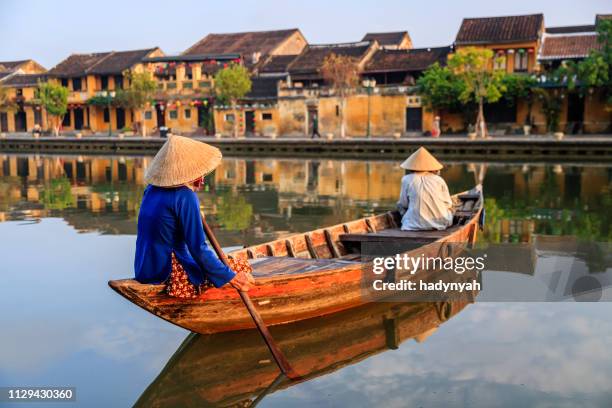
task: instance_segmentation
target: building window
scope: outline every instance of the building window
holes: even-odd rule
[[[23,90],[22,88],[18,88],[16,91],[16,96],[23,96]]]
[[[201,88],[209,88],[211,87],[211,83],[208,81],[199,81],[198,87],[199,86]]]
[[[82,83],[81,78],[72,78],[72,87],[73,91],[81,91],[82,87]]]
[[[39,107],[36,107],[34,111],[34,120],[35,124],[42,126],[42,115],[41,111]]]
[[[272,113],[262,113],[262,120],[272,120],[273,116],[272,117]]]
[[[148,110],[146,111],[145,112],[145,120],[151,120],[152,118],[152,111]]]
[[[172,119],[177,119],[178,117],[177,110],[170,110],[169,113],[169,118]]]
[[[506,57],[504,51],[498,51],[495,53],[494,62],[494,69],[497,70],[505,70],[506,68]]]
[[[108,123],[110,120],[110,113],[108,108],[104,108],[103,113],[103,119],[104,123]]]
[[[263,182],[272,182],[273,180],[273,175],[269,173],[263,173],[262,178]]]
[[[526,72],[528,69],[528,54],[525,49],[520,49],[515,55],[515,60],[514,71],[519,72]]]
[[[336,116],[339,116],[340,114],[340,107],[341,106],[337,105],[336,104],[335,111]]]
[[[60,80],[62,88],[63,87],[69,88],[68,87],[68,79],[66,78],[61,78]]]
[[[114,77],[115,89],[123,89],[123,77],[120,75],[115,75]]]
[[[108,88],[108,77],[106,76],[101,76],[100,80],[101,82],[101,90],[107,90]]]
[[[70,127],[71,125],[71,118],[70,111],[68,111],[64,116],[62,123],[62,126],[65,127]]]
[[[234,114],[228,113],[229,114],[225,114],[225,121],[230,122],[234,122]]]
[[[184,111],[184,115],[185,119],[190,119],[191,117],[191,109],[185,109]]]

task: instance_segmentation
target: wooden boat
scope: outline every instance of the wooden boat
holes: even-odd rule
[[[399,348],[401,344],[410,339],[422,344],[446,321],[462,311],[469,304],[476,294],[466,292],[463,298],[452,302],[434,303],[372,303],[324,317],[305,320],[271,328],[273,335],[303,382],[334,372],[383,352]],[[279,371],[256,330],[210,334],[209,335],[189,334],[158,375],[142,394],[134,407],[204,406],[235,407],[254,406],[267,394],[290,387],[298,383],[279,375]]]
[[[454,225],[443,231],[400,231],[400,214],[394,211],[287,237],[237,250],[227,254],[238,259],[248,259],[252,266],[256,284],[248,293],[267,326],[278,325],[333,313],[359,306],[369,301],[363,294],[362,285],[366,271],[371,270],[372,259],[363,253],[364,245],[380,244],[385,245],[399,243],[412,249],[406,252],[412,256],[447,256],[451,244],[475,242],[482,211],[483,201],[482,188],[478,186],[472,190],[453,196],[455,215]],[[161,318],[186,329],[199,333],[211,333],[253,328],[253,323],[237,292],[230,286],[208,289],[195,299],[176,299],[165,294],[163,285],[141,284],[132,279],[110,281],[109,286],[130,301]]]

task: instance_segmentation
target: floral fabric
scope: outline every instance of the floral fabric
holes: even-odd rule
[[[191,283],[185,270],[174,254],[172,252],[172,269],[166,285],[166,291],[169,296],[186,299],[199,297],[200,293],[208,288],[213,286],[210,282],[206,282],[201,285],[197,286]],[[243,272],[252,273],[252,268],[248,262],[244,260],[235,260],[231,258],[228,258],[230,268],[236,273]]]

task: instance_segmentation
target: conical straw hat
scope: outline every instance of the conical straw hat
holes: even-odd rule
[[[211,172],[220,164],[222,157],[220,150],[205,143],[201,142],[185,137],[172,135],[164,144],[153,159],[145,174],[145,181],[149,184],[161,187],[171,187],[185,184]]]
[[[405,169],[415,171],[436,171],[442,169],[443,165],[432,155],[423,147],[421,147],[416,151],[403,162],[400,166]]]

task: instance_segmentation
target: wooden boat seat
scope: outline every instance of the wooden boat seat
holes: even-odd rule
[[[286,257],[260,257],[248,260],[253,269],[253,275],[255,278],[260,277],[268,277],[276,275],[288,275],[321,272],[327,269],[331,269],[335,270],[360,262],[338,259],[314,259]]]
[[[374,242],[380,242],[391,241],[396,242],[401,241],[405,241],[421,243],[427,243],[435,241],[460,229],[461,225],[454,225],[445,230],[417,231],[404,231],[398,228],[388,229],[383,230],[372,233],[343,234],[338,237],[343,243]]]

